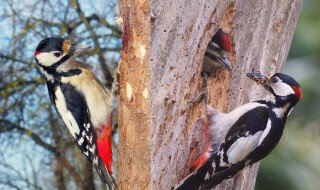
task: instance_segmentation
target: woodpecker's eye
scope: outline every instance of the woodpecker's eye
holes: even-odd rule
[[[274,77],[272,80],[273,83],[277,83],[279,81],[278,78]]]
[[[215,51],[218,51],[216,52],[220,51],[220,47],[216,46],[218,47],[215,47]]]
[[[55,52],[53,53],[55,57],[59,57],[63,54],[60,52]]]
[[[216,44],[214,44],[213,48],[214,46],[214,51],[219,52],[220,51],[220,47]]]

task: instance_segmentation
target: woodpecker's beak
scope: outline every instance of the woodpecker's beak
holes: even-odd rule
[[[226,69],[230,72],[232,72],[232,68],[231,64],[227,58],[228,57],[221,57],[217,56],[217,57],[221,62]]]
[[[253,80],[259,85],[266,86],[268,83],[268,76],[264,75],[259,72],[254,72],[250,73],[247,73],[246,76]]]
[[[84,45],[82,46],[71,46],[69,52],[69,54],[73,57],[75,57],[79,55],[88,51],[91,47],[92,46]]]

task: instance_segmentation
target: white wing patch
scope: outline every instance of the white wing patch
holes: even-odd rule
[[[227,151],[228,162],[234,164],[235,164],[242,160],[249,155],[252,151],[257,145],[259,141],[259,139],[262,133],[262,131],[259,131],[253,135],[250,135],[246,137],[242,137],[235,141],[230,147]]]
[[[88,157],[89,156],[89,152],[87,151],[82,152]]]
[[[208,171],[205,176],[205,180],[209,180],[210,179],[210,175]]]
[[[94,157],[93,159],[93,163],[94,165],[98,165],[98,157]]]
[[[84,141],[84,138],[82,137],[78,140],[78,144],[81,146]]]
[[[78,125],[75,119],[72,114],[67,108],[66,102],[63,94],[59,86],[56,89],[55,93],[56,97],[55,103],[58,111],[62,118],[62,119],[73,137],[75,138],[77,133],[78,135],[80,132],[79,126]]]
[[[248,111],[254,109],[254,108],[263,106],[264,107],[268,107],[264,104],[262,104],[254,102],[252,103],[248,103],[241,106],[235,109],[227,114],[224,114],[220,113],[216,114],[210,122],[210,132],[212,140],[214,143],[218,142],[223,142],[224,139],[227,133],[235,122],[239,119],[240,115],[241,116]],[[221,143],[216,145],[220,146]]]
[[[96,146],[93,144],[91,148],[89,146],[89,151],[93,153],[95,153],[96,149]]]
[[[261,136],[260,135],[258,146],[261,145],[262,142],[269,133],[269,132],[271,128],[271,121],[272,120],[268,119],[267,125]]]
[[[90,123],[86,123],[88,124],[84,124],[85,127],[87,132],[88,130],[89,132],[90,127]]]

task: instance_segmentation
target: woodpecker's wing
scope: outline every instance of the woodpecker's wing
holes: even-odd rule
[[[90,120],[90,114],[84,98],[82,94],[78,91],[71,85],[67,84],[59,84],[61,85],[54,84],[49,81],[48,86],[50,98],[54,106],[57,111],[70,132],[81,151],[87,158],[88,160],[93,162],[93,164],[97,171],[101,180],[109,185],[109,189],[116,189],[115,182],[113,178],[110,173],[106,170],[106,166],[104,164],[104,160],[100,160],[97,145],[97,137],[93,128],[92,124]]]
[[[209,189],[220,183],[225,179],[231,178],[233,176],[246,166],[246,161],[250,154],[263,140],[266,136],[269,129],[268,126],[269,111],[268,107],[262,106],[258,106],[246,112],[236,120],[226,135],[224,141],[217,152],[209,152],[210,155],[206,162],[195,171],[185,178],[175,186],[175,189],[184,190]]]
[[[232,126],[228,132],[225,138],[225,142],[221,146],[219,151],[217,154],[219,158],[223,160],[220,164],[223,167],[225,167],[223,162],[227,163],[225,165],[235,164],[246,158],[259,144],[264,138],[263,133],[267,127],[269,116],[269,108],[264,106],[260,106],[255,108],[248,111],[239,118]]]
[[[91,161],[97,155],[95,142],[96,138],[91,125],[89,111],[87,108],[86,103],[83,96],[73,86],[66,84],[54,85],[53,83],[54,88],[49,88],[50,98],[56,110],[59,114],[71,134],[75,140],[77,144],[85,156]]]
[[[240,117],[247,114],[247,112],[261,106],[268,108],[264,105],[259,103],[253,102],[251,103],[245,104],[237,108],[226,114],[222,113],[223,112],[215,111],[216,112],[210,111],[215,114],[207,115],[207,117],[209,121],[209,126],[211,138],[211,144],[213,152],[216,152],[224,141],[228,133],[230,134],[230,131],[236,130],[238,128],[235,128],[235,123],[241,121]],[[232,126],[235,129],[231,130]]]

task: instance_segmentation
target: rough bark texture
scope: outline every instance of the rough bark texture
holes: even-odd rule
[[[201,1],[181,0],[139,0],[141,1],[119,0],[120,12],[123,19],[123,50],[120,64],[119,126],[119,189],[169,189],[180,180],[190,173],[191,163],[200,156],[204,148],[204,138],[202,128],[204,109],[204,104],[191,105],[186,103],[199,93],[202,81],[200,73],[204,53],[209,40],[220,27],[231,36],[233,49],[229,57],[233,65],[232,75],[225,70],[217,69],[215,78],[210,78],[208,82],[209,101],[212,107],[228,112],[238,106],[263,96],[262,91],[255,83],[245,77],[245,73],[250,71],[254,68],[266,74],[271,74],[282,69],[288,52],[301,5],[301,0],[228,0],[205,0]],[[254,189],[258,163],[250,169],[246,169],[235,177],[219,185],[216,189]]]
[[[301,5],[301,0],[228,0],[205,0],[201,1],[181,0],[151,0],[151,14],[152,20],[151,27],[151,89],[150,93],[151,103],[151,184],[150,189],[168,189],[189,174],[192,162],[200,156],[204,148],[204,139],[202,133],[202,116],[204,116],[204,104],[190,105],[186,103],[199,93],[202,81],[200,74],[201,66],[205,49],[209,41],[219,27],[231,35],[233,48],[229,58],[233,65],[233,71],[231,75],[226,70],[217,70],[215,78],[210,78],[208,83],[209,101],[211,106],[227,112],[242,104],[252,101],[262,96],[262,90],[253,82],[245,77],[245,73],[250,71],[254,68],[266,74],[271,74],[277,71],[281,71],[284,65],[293,35]],[[245,170],[233,178],[220,184],[216,189],[254,189],[258,163],[250,169]]]
[[[119,134],[119,155],[118,159],[119,177],[119,189],[137,190],[150,189],[150,112],[150,100],[149,96],[150,84],[149,75],[150,65],[150,2],[146,0],[130,1],[132,0],[119,0],[120,13],[123,20],[123,48],[119,65],[119,75],[118,80],[120,84],[118,102],[119,110],[118,114]]]

